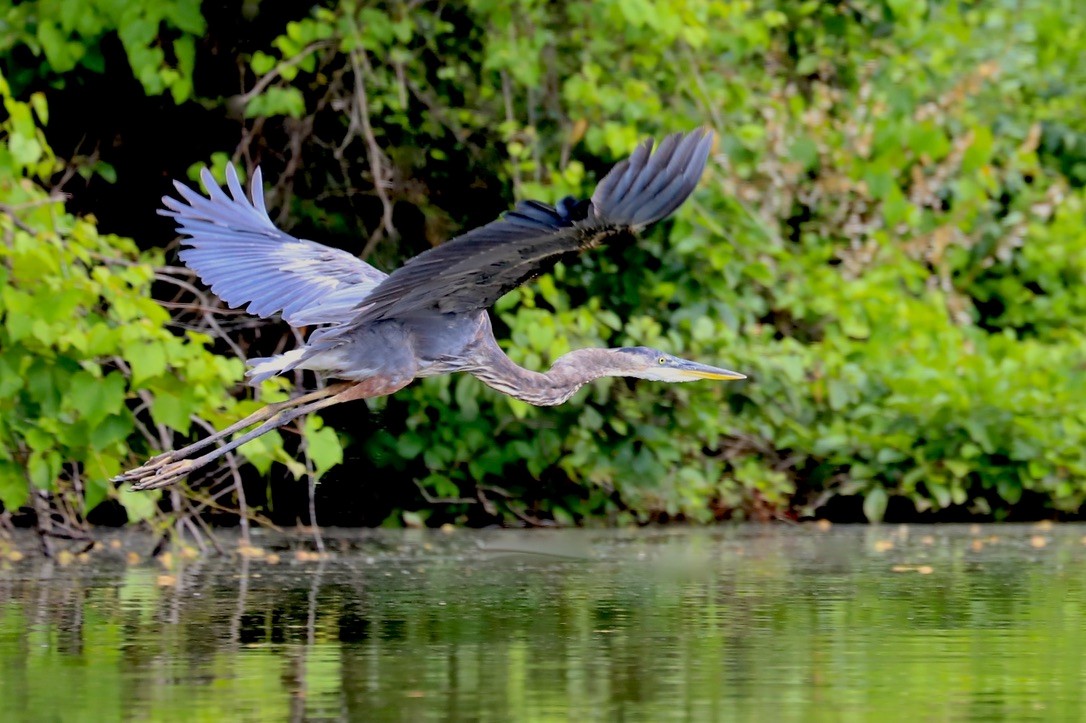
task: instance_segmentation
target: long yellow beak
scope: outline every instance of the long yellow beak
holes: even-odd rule
[[[679,369],[681,372],[693,379],[724,380],[738,380],[747,379],[746,375],[737,372],[698,363],[686,361]]]

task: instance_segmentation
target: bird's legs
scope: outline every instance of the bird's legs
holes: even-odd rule
[[[385,379],[371,379],[360,383],[340,383],[288,401],[270,404],[231,426],[181,449],[160,454],[141,466],[114,478],[115,482],[134,482],[133,490],[146,490],[164,487],[176,482],[190,473],[221,457],[240,446],[299,417],[342,402],[389,394],[405,384],[390,384]],[[192,455],[208,446],[219,442],[233,434],[260,422],[258,427],[193,460]]]
[[[151,458],[143,465],[114,478],[114,482],[130,481],[148,471],[160,469],[166,463],[188,457],[200,450],[218,441],[253,425],[266,420],[283,410],[334,395],[347,388],[350,384],[338,384],[292,399],[266,405],[252,414],[210,436],[197,441],[179,450],[168,451]]]

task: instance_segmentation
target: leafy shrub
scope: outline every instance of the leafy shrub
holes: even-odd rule
[[[1084,489],[1082,323],[1084,241],[1080,193],[1039,152],[1038,118],[1065,118],[1066,99],[1033,96],[1020,106],[993,102],[993,97],[1025,93],[1027,80],[1060,78],[1057,55],[1047,54],[1047,70],[1023,61],[1034,49],[1004,51],[1029,34],[1005,7],[858,3],[852,16],[836,5],[667,3],[654,6],[619,1],[556,6],[472,4],[478,25],[485,27],[481,88],[507,88],[523,118],[547,106],[538,89],[555,83],[565,126],[589,153],[617,159],[653,127],[716,126],[724,156],[663,241],[657,234],[636,249],[611,250],[521,292],[499,306],[516,360],[540,368],[571,347],[586,344],[649,344],[752,372],[752,382],[724,387],[594,384],[565,409],[533,411],[466,380],[431,380],[390,403],[406,403],[405,426],[371,438],[371,456],[405,466],[421,452],[425,474],[420,480],[437,498],[460,499],[491,479],[508,500],[535,499],[534,513],[567,521],[600,514],[645,519],[663,515],[703,520],[723,514],[811,513],[833,496],[858,496],[869,519],[880,519],[894,496],[920,511],[962,507],[974,514],[1007,516],[1027,491],[1066,513],[1081,507]],[[511,174],[542,179],[520,184],[523,195],[548,198],[591,189],[591,175],[541,139],[543,122],[504,125]],[[1083,13],[1065,4],[1035,16],[1036,39],[1068,43],[1058,24]],[[561,38],[547,28],[577,28]]]
[[[33,502],[40,516],[54,506],[76,522],[105,500],[118,499],[131,520],[149,519],[155,512],[159,492],[148,494],[115,489],[108,480],[152,450],[171,446],[175,435],[189,435],[195,418],[222,426],[253,409],[255,402],[237,403],[228,392],[242,377],[243,361],[214,354],[208,348],[212,338],[198,332],[173,333],[170,314],[149,293],[162,265],[161,251],[140,254],[132,240],[99,233],[92,218],[77,218],[63,211],[63,196],[50,194],[41,184],[52,175],[56,162],[41,130],[48,120],[48,107],[39,94],[26,103],[14,99],[1,76],[0,92],[8,117],[0,125],[0,348],[0,506],[11,512]],[[318,474],[337,461],[338,439],[313,419],[309,439]],[[294,463],[276,435],[248,451],[254,462],[266,469],[274,458]]]
[[[32,0],[28,2],[0,4],[3,15],[3,32],[0,36],[0,52],[18,57],[21,51],[41,59],[41,66],[23,65],[16,80],[20,85],[29,81],[35,72],[49,76],[63,75],[80,66],[98,74],[107,71],[101,46],[104,36],[115,34],[122,44],[133,74],[148,95],[158,95],[168,90],[177,103],[192,96],[192,78],[195,61],[195,41],[206,29],[198,0]]]
[[[601,250],[510,295],[494,311],[500,335],[514,360],[537,369],[578,345],[645,344],[749,373],[749,383],[676,385],[603,381],[587,386],[566,406],[541,411],[506,398],[468,377],[429,379],[371,405],[378,422],[357,424],[352,466],[385,470],[396,481],[377,517],[413,521],[626,521],[818,514],[1031,516],[1078,511],[1086,491],[1082,350],[1086,345],[1085,122],[1080,112],[1086,93],[1081,65],[1086,9],[1073,0],[977,3],[858,0],[849,3],[574,0],[559,3],[475,1],[441,6],[338,0],[284,25],[278,38],[240,60],[248,80],[232,99],[201,98],[211,112],[240,120],[236,157],[262,163],[284,220],[386,267],[489,218],[512,197],[556,198],[589,192],[600,175],[645,136],[708,124],[720,139],[704,184],[678,215],[633,246]],[[126,363],[66,366],[96,380],[117,373],[127,400],[147,385],[154,400],[184,396],[170,381],[135,373],[145,345],[172,345],[165,359],[210,358],[201,339],[168,334],[165,314],[140,307],[144,335],[109,349]],[[240,368],[221,359],[177,373],[205,385],[167,425],[182,432],[189,413],[224,422],[237,415],[224,394]],[[8,133],[10,156],[42,177],[53,167],[44,135],[25,127]],[[126,12],[65,29],[65,42],[85,45],[153,10],[131,1]],[[148,258],[125,246],[127,265],[75,265],[85,275],[127,273],[128,292],[146,300]],[[177,67],[181,79],[143,85],[148,93],[174,89],[192,74],[165,54],[131,63],[139,79]],[[303,472],[275,437],[245,449],[265,474],[275,458]],[[197,23],[161,13],[156,38],[196,36]],[[16,214],[30,229],[51,230],[55,203]],[[6,46],[38,51],[40,26],[28,21]],[[318,447],[322,470],[338,459],[338,441],[326,427]],[[57,347],[47,332],[24,332],[17,343]],[[127,326],[97,290],[103,323]],[[34,459],[84,459],[81,447]],[[9,17],[40,11],[42,1],[9,8]],[[210,148],[216,170],[233,149]],[[117,239],[97,255],[116,259]],[[56,226],[65,241],[76,231]]]

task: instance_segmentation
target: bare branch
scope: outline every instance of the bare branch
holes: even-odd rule
[[[366,78],[372,75],[372,67],[364,50],[356,48],[349,53],[355,78],[355,102],[353,111],[356,115],[357,124],[367,145],[367,154],[375,191],[382,204],[382,225],[370,236],[361,255],[364,259],[371,253],[380,237],[382,227],[388,237],[395,239],[398,235],[393,223],[393,206],[387,191],[391,174],[391,165],[379,146],[370,121],[369,103],[366,91]]]
[[[295,66],[302,62],[312,53],[327,47],[332,47],[333,43],[328,40],[319,40],[311,43],[301,50],[297,55],[281,61],[273,68],[259,79],[250,90],[240,96],[238,100],[242,106],[246,105],[255,97],[264,91],[273,82],[281,76],[283,69]]]
[[[194,285],[168,274],[155,273],[154,279],[175,285],[193,294],[201,303],[197,310],[207,309],[211,307],[211,302],[205,294]],[[202,316],[209,327],[214,330],[215,334],[229,345],[231,350],[238,358],[245,359],[246,354],[235,341],[226,334],[209,311],[201,311]]]

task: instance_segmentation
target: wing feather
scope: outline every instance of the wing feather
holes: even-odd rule
[[[598,185],[582,218],[571,216],[539,201],[523,201],[501,218],[414,257],[382,282],[366,297],[353,322],[330,334],[321,334],[330,341],[365,323],[426,313],[470,312],[488,308],[501,296],[535,276],[550,270],[558,261],[624,235],[629,235],[671,213],[692,193],[702,175],[712,143],[712,134],[701,130],[667,136],[653,154],[651,139],[640,144],[629,157],[618,164]]]
[[[247,306],[247,311],[261,317],[282,313],[284,320],[296,326],[318,323],[336,324],[352,320],[355,307],[388,276],[349,253],[288,235],[277,228],[268,216],[263,196],[261,171],[258,167],[253,176],[248,199],[233,167],[227,167],[227,193],[219,187],[206,169],[201,172],[201,180],[208,195],[204,196],[176,181],[174,185],[181,199],[165,197],[160,214],[176,219],[184,248],[179,255],[221,299],[233,307]]]

